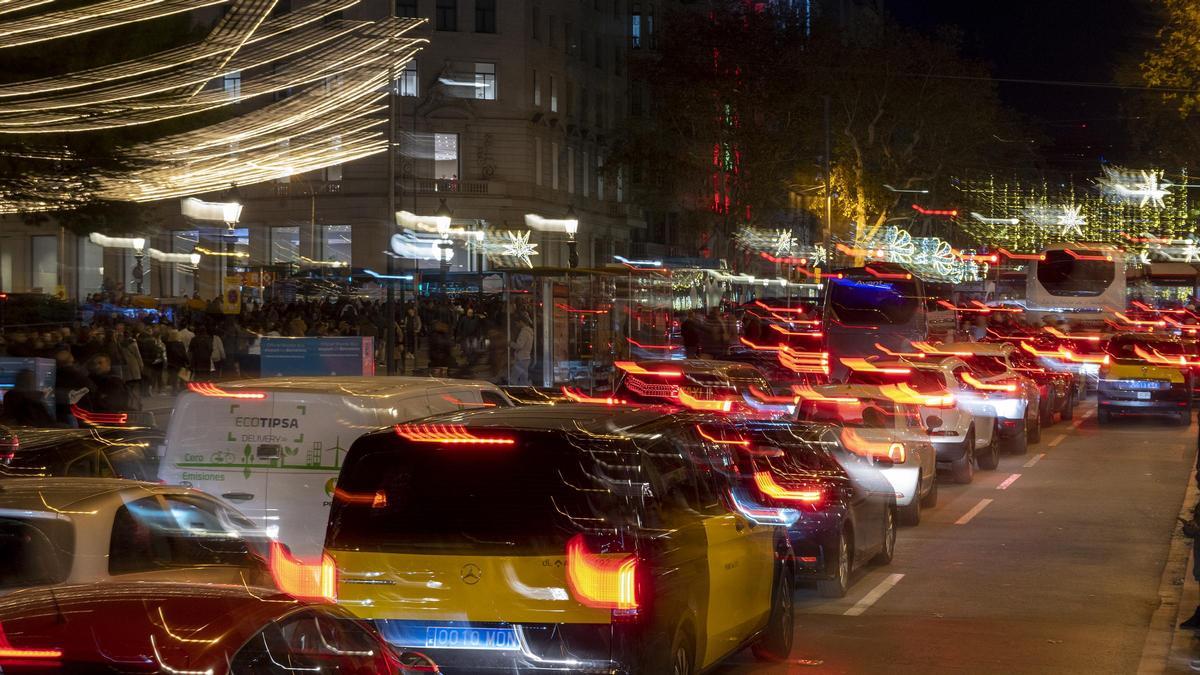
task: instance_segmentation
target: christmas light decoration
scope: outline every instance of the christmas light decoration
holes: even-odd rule
[[[0,49],[30,44],[67,37],[137,22],[161,18],[210,6],[225,4],[230,0],[110,0],[73,9],[36,15],[0,23]]]
[[[503,266],[519,266],[529,268],[533,267],[531,257],[539,255],[537,248],[538,244],[530,241],[531,231],[504,231],[496,234],[495,238],[489,237],[479,244],[481,251],[492,260]]]
[[[1169,182],[1161,180],[1161,172],[1144,170],[1132,171],[1105,164],[1102,168],[1104,176],[1095,180],[1103,194],[1118,201],[1136,202],[1141,208],[1149,204],[1157,208],[1165,208],[1164,197],[1169,193],[1167,189],[1173,185]]]

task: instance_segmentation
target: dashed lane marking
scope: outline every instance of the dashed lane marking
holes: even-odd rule
[[[902,573],[895,573],[890,575],[882,581],[853,606],[844,612],[844,616],[858,616],[862,614],[875,603],[901,580],[905,575]]]
[[[1040,453],[1030,458],[1024,465],[1023,463],[1023,468],[1028,468],[1033,466],[1039,462],[1045,455],[1045,453]]]
[[[1021,474],[1017,473],[1012,474],[1002,482],[998,485],[996,489],[1001,490],[1005,490],[1021,477]]]
[[[992,499],[984,498],[979,501],[976,505],[957,520],[955,522],[956,525],[964,525],[969,522],[993,501]]]
[[[1055,447],[1065,440],[1067,434],[1060,434],[1060,435],[1051,440],[1048,444],[1048,447]]]

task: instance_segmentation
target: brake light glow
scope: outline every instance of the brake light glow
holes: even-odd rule
[[[248,391],[244,392],[224,390],[210,382],[188,382],[188,389],[191,391],[207,397],[223,398],[245,400],[264,400],[267,396],[266,392],[258,392]]]
[[[285,593],[297,599],[315,601],[335,602],[337,598],[336,588],[337,582],[336,566],[331,556],[323,554],[320,563],[306,563],[294,557],[282,543],[272,540],[270,552],[270,572],[279,589]]]
[[[1028,260],[1045,261],[1046,257],[1045,254],[1027,254],[1013,253],[1003,248],[997,248],[998,252],[1011,259],[1018,260]]]
[[[884,346],[879,343],[874,343],[875,348],[880,351],[889,356],[905,358],[914,358],[923,359],[927,357],[927,354],[923,352],[916,352],[910,353],[893,351]]]
[[[970,373],[965,372],[961,374],[961,379],[970,386],[978,390],[985,391],[991,391],[1016,392],[1018,388],[1017,383],[1007,383],[999,384],[987,383],[979,380]]]
[[[1127,324],[1139,326],[1152,326],[1161,327],[1167,325],[1165,320],[1136,320],[1131,318],[1119,311],[1114,311],[1114,315]]]
[[[26,659],[30,660],[47,659],[61,659],[62,655],[62,649],[30,648],[18,648],[13,646],[9,641],[5,633],[2,625],[0,625],[0,659]]]
[[[819,503],[823,496],[822,489],[803,489],[799,490],[786,488],[778,484],[772,474],[768,471],[754,471],[754,478],[757,488],[767,497],[783,501],[793,501],[814,504]]]
[[[921,341],[915,341],[911,344],[916,348],[928,354],[946,356],[950,356],[969,357],[973,355],[972,352],[962,351],[946,351],[927,342]]]
[[[591,404],[614,405],[619,405],[628,403],[624,400],[611,397],[594,397],[588,396],[577,390],[572,389],[566,386],[562,386],[562,391],[565,396],[574,402]]]
[[[866,457],[889,459],[896,463],[903,463],[906,458],[905,446],[899,442],[873,441],[863,438],[852,428],[842,428],[840,435],[843,446],[849,451],[855,454]]]
[[[1111,358],[1108,354],[1098,355],[1091,355],[1077,354],[1065,348],[1060,348],[1058,354],[1069,361],[1076,363],[1086,363],[1106,365],[1111,362]]]
[[[636,588],[637,560],[633,554],[615,555],[594,554],[588,551],[582,534],[576,534],[567,543],[567,555],[566,576],[569,587],[576,600],[589,607],[619,610],[637,610],[639,606]]]
[[[1065,253],[1078,260],[1110,262],[1114,261],[1112,255],[1096,255],[1080,253],[1071,249],[1064,249]]]
[[[671,378],[678,378],[683,377],[683,372],[679,370],[668,369],[666,370],[648,370],[634,362],[624,361],[618,361],[613,364],[618,368],[630,374],[648,376],[655,376]]]
[[[1063,355],[1061,350],[1055,350],[1043,351],[1038,349],[1028,342],[1021,342],[1021,348],[1037,357],[1046,358],[1057,358]]]
[[[798,397],[806,400],[832,402],[858,405],[862,403],[860,400],[854,397],[828,397],[819,392],[807,385],[793,385],[792,390],[796,393]]]
[[[784,366],[797,373],[816,373],[828,375],[830,371],[829,366],[829,352],[800,352],[792,349],[786,345],[782,345],[777,354],[779,362]]]
[[[886,279],[907,280],[912,279],[911,273],[890,273],[877,270],[868,265],[865,268],[867,272],[876,277],[882,279]]]
[[[682,349],[682,345],[650,345],[641,343],[627,337],[626,340],[629,344],[642,349],[653,350],[669,350]]]
[[[762,391],[752,384],[749,388],[749,393],[756,399],[764,403],[774,404],[794,405],[798,400],[796,396],[775,396]]]
[[[755,300],[754,305],[773,312],[802,314],[806,313],[804,308],[783,307],[771,306],[764,303],[760,300]]]
[[[456,424],[398,424],[394,426],[396,434],[409,441],[427,443],[455,444],[490,445],[514,445],[516,441],[512,438],[498,437],[485,437],[477,436],[467,430],[464,425]]]
[[[743,337],[739,337],[739,340],[745,345],[756,351],[773,351],[777,352],[782,349],[782,345],[760,345],[752,342]]]
[[[855,357],[857,358],[840,358],[841,363],[856,372],[868,372],[889,374],[908,375],[912,373],[912,369],[904,367],[879,367],[864,359]]]
[[[955,408],[955,397],[949,393],[942,395],[928,395],[918,392],[906,383],[881,385],[879,389],[882,394],[897,403],[937,408]]]
[[[706,440],[713,443],[727,445],[735,445],[745,447],[750,445],[750,441],[736,437],[732,439],[721,438],[708,434],[702,425],[696,425],[697,432]]]
[[[364,504],[369,505],[373,508],[386,508],[388,503],[386,493],[382,490],[378,490],[373,493],[355,493],[349,492],[339,487],[335,487],[334,494],[334,498],[339,501],[355,504]]]
[[[678,389],[677,398],[682,405],[692,410],[714,412],[729,413],[732,409],[733,401],[729,399],[699,399],[691,395],[682,389]]]
[[[71,414],[83,423],[97,425],[105,425],[110,424],[123,425],[128,422],[128,413],[103,413],[91,412],[83,409],[75,404],[71,404]]]

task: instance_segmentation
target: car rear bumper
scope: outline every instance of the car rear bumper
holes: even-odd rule
[[[795,559],[796,578],[800,581],[811,581],[834,578],[836,570],[832,567],[836,564],[838,535],[841,531],[841,518],[834,514],[805,514],[797,523],[788,529],[788,535]]]
[[[936,461],[939,465],[944,464],[949,464],[961,460],[968,452],[965,439],[955,442],[945,442],[939,441],[933,443],[936,455]],[[969,450],[973,451],[973,447]]]

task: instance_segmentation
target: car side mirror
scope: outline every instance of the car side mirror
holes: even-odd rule
[[[939,416],[935,415],[929,415],[926,419],[926,427],[931,431],[943,426],[944,422]]]

